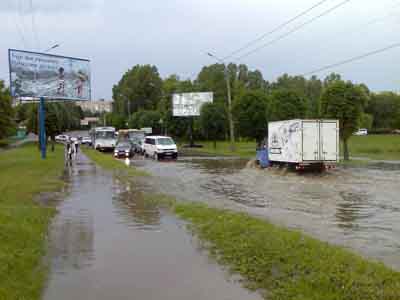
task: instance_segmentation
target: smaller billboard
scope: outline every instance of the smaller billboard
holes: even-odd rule
[[[200,115],[201,106],[205,103],[213,103],[213,92],[201,92],[199,93],[182,93],[173,95],[173,116],[179,117],[198,116]]]
[[[91,96],[90,77],[90,60],[40,53],[10,49],[9,50],[10,88],[12,96],[19,99],[29,101],[42,97],[52,99],[77,100],[90,100]]]

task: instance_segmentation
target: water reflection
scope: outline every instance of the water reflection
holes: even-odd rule
[[[209,158],[204,159],[196,158],[184,158],[181,162],[190,164],[191,167],[195,169],[199,169],[206,172],[210,174],[232,174],[246,167],[247,160],[241,159],[230,159],[219,157],[213,159]]]
[[[114,190],[117,191],[113,196],[113,202],[117,212],[122,218],[124,223],[137,229],[144,230],[159,230],[161,225],[161,214],[160,210],[155,202],[150,201],[143,199],[143,192],[138,190],[138,187],[131,183],[127,183],[124,185],[119,184],[118,180],[114,182],[120,187],[124,187]]]
[[[50,236],[51,243],[49,249],[49,254],[52,258],[52,265],[55,270],[64,272],[69,269],[81,269],[85,267],[90,266],[91,262],[94,258],[94,234],[93,221],[87,211],[82,210],[76,215],[67,215],[60,218],[53,224]]]

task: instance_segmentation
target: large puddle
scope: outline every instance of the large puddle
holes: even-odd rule
[[[59,213],[55,218],[51,228],[49,247],[49,257],[51,269],[49,280],[43,299],[47,300],[80,299],[106,300],[115,299],[138,299],[142,300],[167,299],[261,299],[260,294],[250,292],[243,288],[202,251],[196,241],[185,229],[185,225],[167,212],[142,199],[135,186],[123,184],[109,174],[97,168],[83,156],[79,160],[69,171],[70,191],[67,197],[58,207]]]
[[[379,163],[367,168],[342,168],[323,174],[308,174],[300,175],[282,170],[265,171],[246,167],[246,161],[240,159],[185,157],[176,162],[157,162],[150,160],[133,160],[133,165],[150,172],[154,176],[145,180],[160,192],[169,194],[179,198],[205,202],[212,205],[246,211],[257,216],[265,217],[274,222],[292,228],[299,229],[320,239],[350,248],[368,257],[379,260],[400,271],[400,185],[400,165]]]

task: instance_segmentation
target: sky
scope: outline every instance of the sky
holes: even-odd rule
[[[104,98],[110,100],[112,96],[112,88],[127,70],[137,64],[155,64],[163,78],[175,73],[183,79],[189,78],[194,79],[202,67],[216,62],[205,53],[210,52],[219,57],[224,57],[322,0],[144,0],[0,0],[0,78],[8,82],[8,49],[13,48],[40,52],[56,44],[61,45],[50,53],[54,54],[91,59],[92,95],[94,99]],[[237,56],[271,41],[345,0],[328,0],[304,16],[237,55],[230,58],[227,62],[246,63],[251,70],[259,69],[266,80],[272,81],[284,73],[298,75],[400,42],[400,0],[351,0],[332,12],[288,36],[239,60]],[[400,47],[352,63],[327,70],[316,75],[322,78],[331,72],[338,72],[346,79],[366,84],[374,91],[390,90],[400,92]]]

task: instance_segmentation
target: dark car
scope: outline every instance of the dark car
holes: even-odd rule
[[[128,141],[121,141],[119,142],[118,142],[114,150],[114,157],[118,158],[121,157],[130,157],[134,155],[134,149],[132,144]]]
[[[142,154],[142,146],[143,140],[138,138],[135,138],[132,142],[133,148],[135,153]]]

